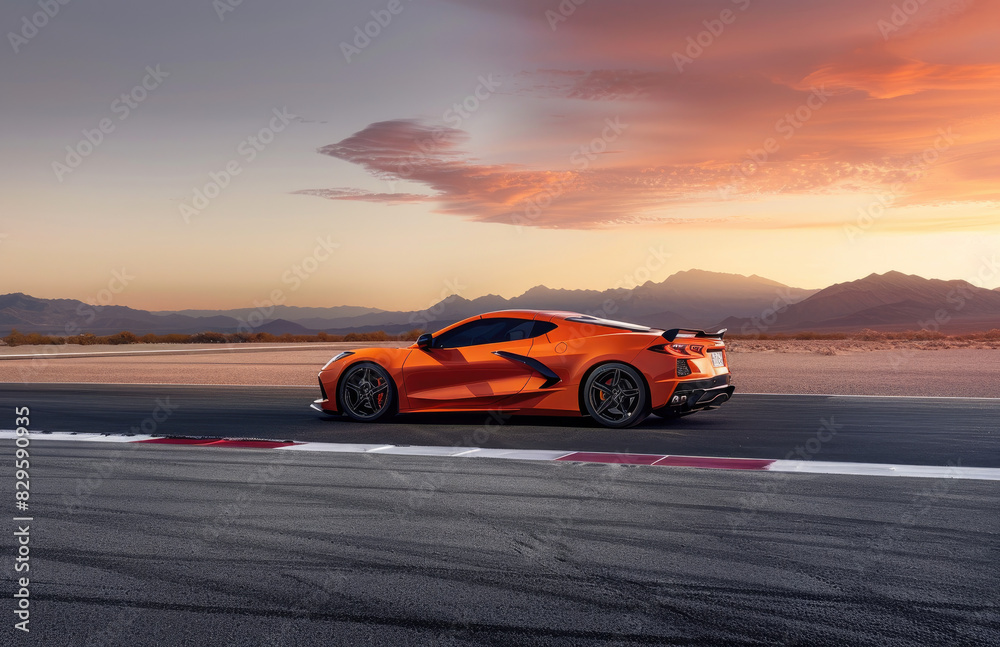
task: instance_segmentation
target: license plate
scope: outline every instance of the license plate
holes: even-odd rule
[[[712,360],[713,367],[721,367],[725,366],[724,359],[724,355],[722,351],[710,351],[710,355]]]

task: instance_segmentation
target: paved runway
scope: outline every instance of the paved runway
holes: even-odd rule
[[[0,644],[135,645],[423,645],[515,644],[520,645],[829,645],[998,644],[1000,637],[997,483],[988,481],[797,474],[570,463],[53,441],[36,432],[31,443],[31,636],[0,627]],[[284,438],[316,441],[433,444],[781,458],[801,450],[807,459],[1000,467],[1000,400],[974,400],[739,395],[724,407],[675,421],[651,419],[635,430],[611,431],[577,420],[513,419],[501,425],[476,416],[410,416],[387,424],[365,425],[321,417],[306,408],[317,391],[299,388],[60,385],[2,385],[0,394],[13,427],[13,406],[30,406],[33,430],[126,432],[132,427],[155,434]],[[4,440],[0,459],[10,465],[15,446]]]
[[[455,459],[37,441],[32,446],[32,640],[16,644],[73,645],[420,645],[424,644],[699,645],[995,644],[999,636],[996,488],[995,482],[738,472],[589,464]],[[9,623],[2,644],[15,644]],[[2,460],[11,460],[12,448],[5,443]]]
[[[486,414],[402,416],[386,423],[368,424],[323,417],[307,408],[319,390],[301,387],[242,387],[151,385],[4,385],[0,389],[6,406],[31,406],[34,429],[54,431],[121,432],[140,427],[161,402],[167,404],[171,414],[155,428],[159,434],[286,439],[310,441],[553,449],[739,457],[982,467],[1000,467],[1000,399],[976,399],[757,395],[739,394],[720,408],[669,421],[652,417],[634,430],[610,430],[598,427],[583,418],[511,418],[505,422]]]

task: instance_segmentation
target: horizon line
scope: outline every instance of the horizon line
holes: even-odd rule
[[[951,278],[927,277],[917,274],[910,274],[897,270],[888,270],[884,272],[871,272],[852,280],[835,282],[822,287],[810,288],[789,285],[755,273],[745,274],[691,268],[674,272],[660,281],[648,280],[630,287],[584,288],[565,288],[551,287],[541,283],[510,297],[491,292],[472,297],[456,292],[448,293],[428,308],[447,299],[455,297],[471,301],[492,296],[506,300],[517,298],[535,289],[542,288],[555,291],[576,292],[596,292],[600,293],[616,290],[632,290],[649,284],[660,285],[676,275],[692,272],[696,272],[745,278],[756,278],[780,284],[778,287],[817,292],[830,287],[858,281],[873,276],[883,276],[894,273],[930,281],[963,281],[980,289],[993,290],[1000,290],[1000,285],[991,288],[981,285],[977,286],[966,278]],[[115,307],[125,307],[152,313],[181,313],[187,311],[227,311],[259,308],[262,304],[255,304],[232,307],[196,307],[151,309],[132,306],[121,303],[93,304],[78,298],[62,296],[50,297],[39,296],[19,291],[12,291],[0,296],[21,295],[36,299],[77,301],[94,308]],[[363,308],[385,312],[407,312],[420,310],[397,309],[374,306],[343,303],[336,305],[293,305],[285,302],[272,307],[283,307],[317,309],[348,308]]]

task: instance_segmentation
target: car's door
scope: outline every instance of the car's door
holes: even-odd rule
[[[524,386],[533,370],[527,365],[496,355],[497,350],[520,355],[527,355],[532,345],[530,334],[533,322],[529,319],[494,317],[476,320],[450,330],[434,340],[431,348],[413,351],[407,358],[403,367],[404,386],[410,406],[416,409],[470,409],[487,408],[501,399],[519,392]]]

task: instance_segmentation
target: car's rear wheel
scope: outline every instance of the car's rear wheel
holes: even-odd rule
[[[341,379],[338,391],[338,402],[343,413],[354,420],[368,422],[380,420],[392,415],[395,411],[397,397],[394,383],[387,371],[379,365],[368,362],[362,362],[349,367]]]
[[[638,424],[648,416],[650,412],[645,384],[641,374],[634,368],[624,363],[612,362],[599,366],[591,372],[583,386],[583,399],[588,414],[603,426],[614,428],[627,428]]]

